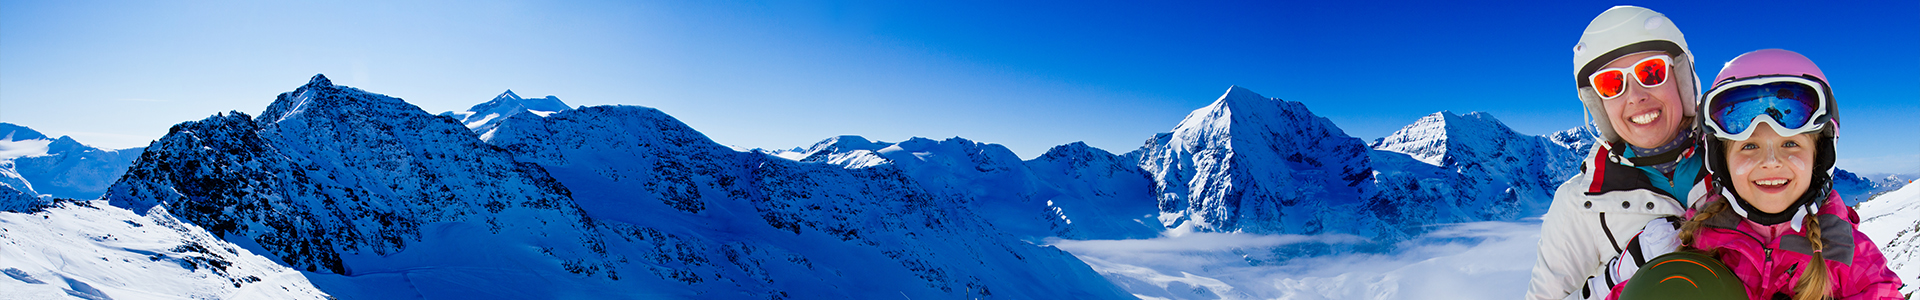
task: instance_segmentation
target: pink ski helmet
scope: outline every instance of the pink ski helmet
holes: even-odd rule
[[[1824,74],[1811,60],[1800,54],[1792,51],[1781,49],[1763,49],[1745,53],[1726,63],[1723,68],[1714,79],[1716,87],[1722,83],[1733,79],[1766,75],[1808,75],[1826,82]]]
[[[1818,151],[1814,167],[1817,182],[1824,182],[1835,161],[1835,140],[1838,128],[1837,105],[1832,89],[1823,72],[1809,59],[1799,53],[1780,49],[1764,49],[1745,53],[1728,62],[1714,79],[1713,87],[1701,98],[1697,113],[1703,129],[1712,137],[1723,140],[1745,140],[1759,124],[1766,123],[1782,135],[1818,133],[1817,142]],[[1709,169],[1718,181],[1727,171],[1721,143],[1710,141],[1706,143]]]

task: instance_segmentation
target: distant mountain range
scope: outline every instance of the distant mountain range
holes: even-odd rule
[[[46,194],[54,197],[80,199],[98,199],[113,181],[122,175],[131,162],[143,152],[143,148],[113,149],[101,149],[85,145],[67,136],[52,138],[26,127],[8,123],[0,123],[0,185],[32,195]]]
[[[235,111],[180,124],[145,149],[101,150],[0,122],[0,186],[0,228],[64,232],[100,231],[183,245],[179,252],[91,243],[32,243],[10,234],[0,250],[44,261],[43,247],[154,259],[98,262],[116,276],[0,258],[0,268],[23,274],[0,285],[83,297],[135,293],[181,294],[180,290],[132,283],[131,278],[202,274],[195,293],[218,296],[258,292],[256,286],[278,287],[275,298],[335,297],[349,299],[472,297],[477,298],[1133,298],[1077,258],[1045,244],[1046,239],[1132,239],[1200,232],[1355,235],[1387,244],[1423,233],[1438,224],[1534,217],[1544,212],[1556,185],[1575,174],[1594,141],[1585,126],[1540,137],[1517,133],[1486,113],[1437,112],[1371,143],[1352,137],[1299,102],[1268,98],[1238,86],[1136,149],[1117,154],[1075,142],[1024,161],[1004,146],[958,138],[879,142],[856,136],[832,137],[805,148],[739,151],[719,144],[662,111],[638,106],[569,107],[556,97],[523,98],[509,91],[465,111],[430,114],[397,98],[337,85],[318,74],[305,85],[278,96],[258,117]],[[1899,188],[1900,177],[1869,179],[1839,171],[1835,186],[1851,199]],[[30,222],[33,216],[75,220],[67,223]],[[157,268],[149,262],[187,261]]]

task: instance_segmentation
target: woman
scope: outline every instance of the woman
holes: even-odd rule
[[[1601,278],[1603,264],[1629,248],[1628,241],[1650,223],[1660,226],[1673,226],[1663,218],[1683,214],[1688,200],[1702,197],[1701,175],[1705,174],[1699,150],[1699,132],[1693,115],[1700,84],[1693,68],[1693,59],[1682,34],[1663,14],[1641,7],[1618,5],[1593,18],[1573,50],[1576,90],[1588,114],[1588,124],[1599,132],[1600,140],[1583,164],[1582,173],[1561,184],[1544,219],[1537,260],[1526,296],[1530,299],[1561,299],[1574,293],[1584,299],[1604,297],[1617,279]]]

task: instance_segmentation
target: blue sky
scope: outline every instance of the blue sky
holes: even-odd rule
[[[912,1],[851,1],[827,4],[780,1],[519,2],[513,1],[200,1],[188,3],[0,0],[0,119],[108,148],[143,146],[173,124],[231,110],[255,113],[317,72],[336,82],[406,99],[432,113],[464,109],[509,89],[525,96],[555,95],[571,105],[629,104],[660,108],[724,144],[769,148],[801,147],[831,136],[849,134],[887,141],[958,136],[1008,146],[1023,157],[1035,157],[1054,145],[1080,141],[1114,152],[1127,152],[1237,84],[1267,96],[1302,102],[1360,139],[1373,140],[1434,111],[1487,111],[1522,133],[1545,134],[1582,124],[1572,87],[1570,48],[1589,19],[1618,2],[1560,1],[1382,3],[1367,1],[1226,2],[1219,1],[1087,2],[974,1],[947,4]],[[1635,2],[1667,14],[1683,29],[1707,76],[1734,55],[1759,48],[1786,48],[1812,57],[1829,74],[1844,111],[1840,167],[1867,172],[1920,172],[1920,54],[1920,1],[1824,4],[1778,1],[1708,2]]]

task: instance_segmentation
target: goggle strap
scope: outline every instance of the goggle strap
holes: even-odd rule
[[[1780,81],[1795,82],[1784,78],[1796,79],[1807,82],[1796,82],[1815,90],[1817,99],[1806,123],[1797,128],[1785,128],[1780,121],[1765,115],[1757,115],[1746,120],[1748,128],[1738,134],[1726,134],[1726,129],[1718,118],[1713,116],[1705,116],[1705,125],[1711,126],[1712,135],[1717,138],[1729,140],[1744,140],[1751,137],[1759,122],[1766,122],[1778,133],[1784,136],[1801,134],[1822,130],[1832,120],[1828,117],[1834,113],[1829,106],[1831,92],[1823,80],[1805,75],[1796,76],[1788,75],[1762,75],[1722,80],[1716,83],[1714,88],[1703,96],[1701,105],[1704,110],[1718,105],[1718,95],[1733,88],[1762,85]],[[1729,87],[1731,83],[1750,80],[1760,80],[1755,83],[1742,84],[1737,87]],[[1823,122],[1822,118],[1829,118]]]

